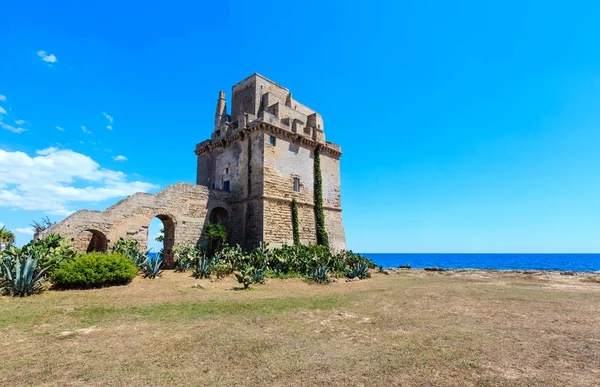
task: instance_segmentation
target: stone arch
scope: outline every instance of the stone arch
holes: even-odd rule
[[[87,253],[96,252],[106,252],[108,248],[108,239],[104,233],[96,229],[87,229],[83,231],[86,233],[91,233],[91,237],[89,240],[86,250]]]
[[[223,225],[227,230],[227,228],[229,221],[229,211],[225,208],[221,206],[216,206],[210,211],[209,216],[209,221],[212,223],[217,223]]]
[[[174,264],[174,259],[173,250],[175,242],[175,231],[177,222],[174,216],[170,214],[163,213],[155,216],[148,221],[148,225],[154,217],[160,219],[163,225],[164,233],[164,239],[163,244],[164,254],[163,258],[165,267],[170,267]]]

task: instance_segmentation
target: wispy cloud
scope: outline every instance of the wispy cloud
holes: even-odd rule
[[[26,123],[26,121],[21,119],[16,119],[15,122],[17,125],[22,125]]]
[[[35,155],[31,156],[23,152],[11,152],[0,149],[0,208],[44,211],[49,214],[68,215],[81,206],[86,207],[93,203],[126,196],[139,192],[147,192],[159,187],[151,183],[135,180],[130,180],[125,173],[103,168],[89,156],[69,150],[60,150],[54,147],[37,151]]]
[[[84,133],[88,134],[92,134],[92,132],[86,128],[86,127],[82,125],[81,128]]]
[[[114,120],[114,118],[105,112],[102,112],[103,116],[107,119],[108,123],[109,124],[105,127],[109,130],[113,130],[112,124]]]
[[[113,160],[118,161],[124,161],[128,160],[127,157],[126,157],[122,155],[118,155],[113,157]]]
[[[7,112],[4,108],[0,107],[0,114],[7,114]]]
[[[0,122],[0,128],[19,134],[25,131],[26,131],[26,129],[21,127],[15,127],[11,125],[5,123],[1,121]]]
[[[26,228],[16,228],[15,231],[17,233],[28,235],[32,235],[36,232],[35,231],[32,227],[28,227]]]
[[[59,126],[56,126],[56,129],[60,131],[65,131],[65,129]]]
[[[46,51],[42,50],[41,50],[37,52],[37,55],[44,61],[50,64],[52,63],[56,63],[57,61],[57,59],[55,55],[53,54],[47,54]]]
[[[110,122],[108,123],[113,123],[114,119],[113,117],[104,112],[101,114],[103,114],[105,118]]]
[[[6,101],[7,99],[8,98],[4,95],[0,95],[0,101]]]

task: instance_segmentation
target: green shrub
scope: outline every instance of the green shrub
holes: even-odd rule
[[[125,238],[121,237],[111,248],[110,251],[113,253],[123,254],[133,262],[136,266],[141,267],[144,263],[147,257],[147,253],[145,254],[140,251],[139,245],[137,241],[133,239],[129,238]]]
[[[220,250],[223,245],[227,239],[227,234],[223,225],[216,223],[207,222],[203,230],[203,238],[207,243],[207,251],[208,257],[212,259],[215,253]]]
[[[247,265],[238,272],[240,273],[235,273],[235,276],[237,280],[240,284],[242,284],[244,289],[248,289],[251,284],[255,282],[254,271],[254,267]]]
[[[50,277],[52,283],[56,286],[62,288],[89,288],[127,284],[137,275],[138,269],[134,263],[123,254],[115,253],[91,253],[78,255],[75,259],[64,264],[52,273]]]
[[[204,251],[192,243],[187,243],[185,244],[179,245],[174,248],[175,262],[175,271],[180,272],[184,272],[189,270],[193,268],[200,257],[203,255]]]
[[[0,291],[8,293],[14,296],[22,297],[41,292],[44,289],[43,284],[45,272],[51,267],[47,266],[37,271],[38,263],[38,259],[33,257],[33,255],[28,255],[22,254],[14,259],[7,257],[3,257],[0,269]]]
[[[36,269],[38,272],[46,268],[44,276],[50,275],[54,270],[58,268],[64,263],[71,260],[75,257],[75,253],[70,242],[65,238],[57,234],[49,234],[45,237],[40,239],[32,240],[21,248],[17,248],[13,246],[1,253],[0,256],[7,257],[15,262],[23,256],[31,256],[37,260],[37,265]]]

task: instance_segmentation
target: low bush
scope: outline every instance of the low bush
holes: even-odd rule
[[[44,269],[44,277],[49,276],[52,272],[58,268],[64,263],[71,260],[75,257],[75,253],[70,242],[65,238],[57,234],[49,234],[45,237],[40,239],[33,240],[20,248],[12,246],[0,253],[0,257],[15,262],[23,257],[31,257],[37,261],[35,271],[38,272]]]
[[[90,288],[117,285],[123,285],[128,283],[137,275],[138,269],[132,261],[123,254],[117,253],[91,253],[76,256],[76,258],[64,264],[52,273],[50,277],[51,282],[57,287],[62,288]]]

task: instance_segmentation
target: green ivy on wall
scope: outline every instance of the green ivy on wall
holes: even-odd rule
[[[322,185],[322,180],[320,162],[320,151],[317,147],[314,152],[314,204],[316,227],[316,231],[317,245],[321,245],[329,247],[329,241],[325,226],[325,220],[323,208]]]
[[[292,198],[292,217],[293,237],[294,245],[298,245],[301,243],[300,240],[299,227],[298,208],[298,204],[295,198]]]

